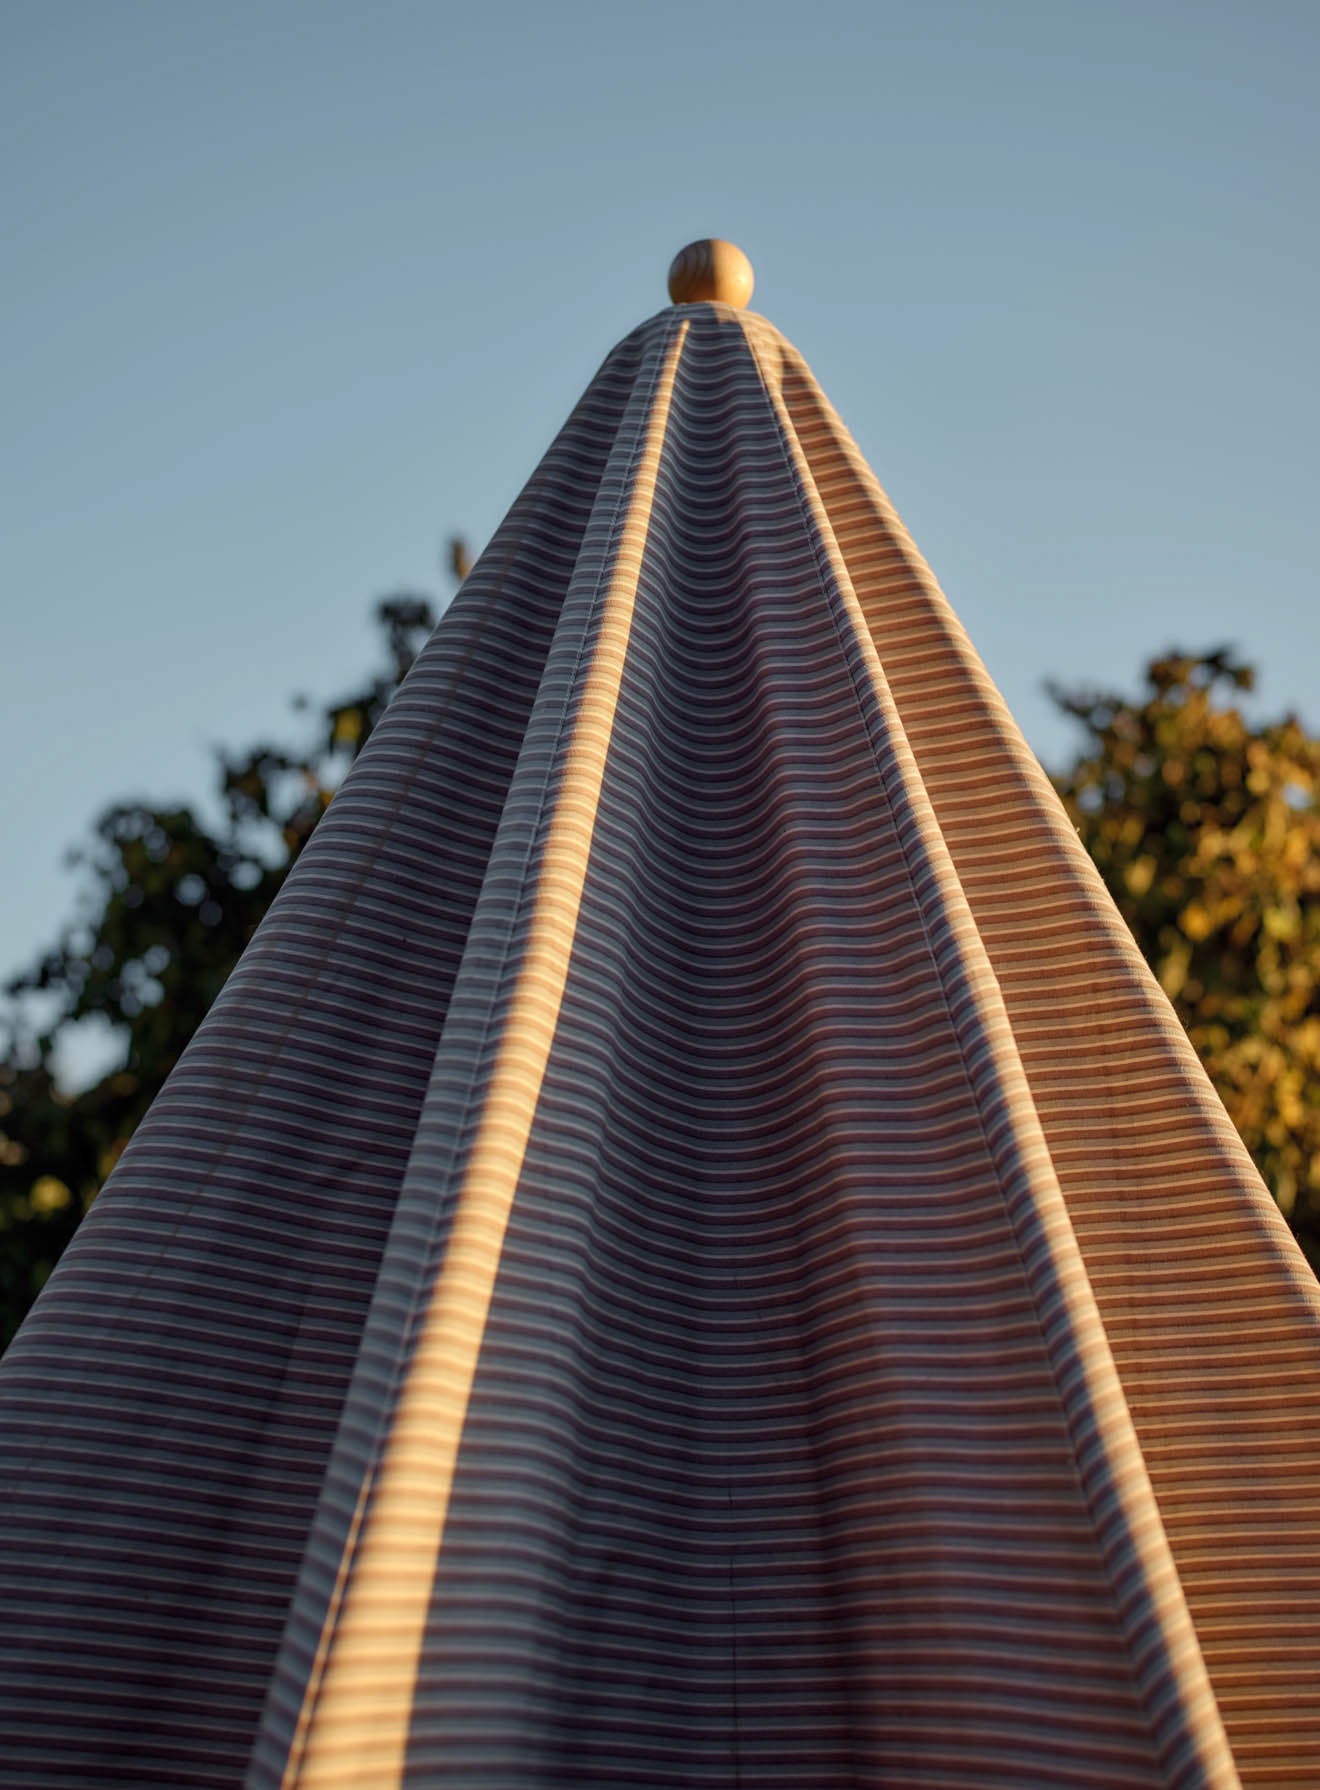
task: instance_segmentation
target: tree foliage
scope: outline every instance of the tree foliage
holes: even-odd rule
[[[385,661],[360,690],[317,711],[300,743],[261,742],[242,754],[216,754],[217,818],[137,800],[103,813],[79,858],[85,885],[82,915],[12,988],[0,1072],[0,1342],[8,1340],[230,971],[435,621],[426,598],[396,597],[378,605]],[[1320,748],[1293,717],[1259,726],[1248,723],[1232,698],[1252,685],[1251,669],[1222,652],[1171,653],[1151,663],[1140,695],[1054,692],[1086,732],[1082,750],[1057,785],[1118,905],[1176,1007],[1231,1114],[1313,1262],[1320,1262]],[[89,1021],[110,1029],[118,1058],[92,1085],[71,1095],[54,1068],[60,1044]],[[462,543],[453,543],[454,569],[467,570]]]
[[[1234,698],[1253,687],[1253,671],[1224,648],[1199,655],[1172,651],[1147,666],[1144,691],[1134,700],[1111,693],[1053,693],[1086,730],[1084,749],[1057,785],[1101,874],[1186,1028],[1237,1127],[1314,1266],[1320,1261],[1320,747],[1293,715],[1259,725],[1248,722]]]
[[[261,742],[243,754],[216,753],[217,820],[188,807],[154,807],[144,800],[116,804],[100,816],[88,845],[74,856],[85,883],[82,913],[37,963],[11,986],[0,1076],[0,1346],[7,1342],[244,948],[435,621],[432,605],[422,597],[395,597],[377,605],[385,662],[361,689],[319,711],[300,743]],[[57,1048],[90,1021],[110,1030],[119,1059],[89,1087],[71,1096],[60,1084],[55,1068]]]

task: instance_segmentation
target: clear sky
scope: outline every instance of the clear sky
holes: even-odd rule
[[[0,0],[2,659],[3,836],[9,872],[0,883],[0,974],[22,964],[70,908],[75,885],[60,857],[112,797],[199,797],[209,785],[209,747],[279,730],[294,691],[333,696],[370,661],[369,602],[401,586],[449,594],[438,554],[452,531],[482,545],[612,343],[665,303],[664,270],[677,247],[706,233],[739,241],[758,270],[754,304],[802,349],[915,535],[1039,754],[1058,763],[1072,738],[1041,692],[1045,678],[1130,686],[1155,649],[1235,641],[1261,667],[1263,709],[1296,708],[1320,726],[1317,473],[1320,4],[1315,0],[930,0],[479,3],[377,0]]]

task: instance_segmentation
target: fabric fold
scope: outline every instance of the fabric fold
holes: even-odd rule
[[[340,1553],[315,1649],[300,1672],[297,1630],[307,1619],[297,1600],[270,1707],[278,1738],[258,1750],[278,1762],[278,1776],[259,1765],[253,1780],[314,1788],[347,1780],[382,1785],[400,1781],[425,1634],[427,1598],[502,1243],[560,1004],[636,595],[636,566],[644,547],[674,374],[685,331],[679,324],[671,340],[653,340],[622,418],[555,635],[474,918],[362,1346],[360,1372],[349,1393],[343,1432],[309,1548],[306,1600],[316,1609],[325,1577],[318,1555]],[[289,1666],[303,1683],[296,1724],[286,1745]]]
[[[810,464],[772,371],[766,382],[826,571],[822,580],[863,670],[861,707],[874,705],[878,763],[930,943],[932,963],[962,1051],[969,1084],[1017,1242],[1084,1489],[1167,1782],[1235,1786],[1238,1779],[1118,1374],[1016,1044],[1003,996],[922,778]]]
[[[989,957],[1151,1477],[1177,1567],[1240,1769],[1249,1778],[1302,1785],[1320,1777],[1320,1731],[1287,1688],[1289,1672],[1320,1669],[1320,1514],[1306,1487],[1320,1471],[1320,1435],[1295,1422],[1315,1383],[1320,1305],[1315,1280],[1040,768],[911,538],[801,356],[770,327],[753,318],[748,330],[773,379],[838,543],[955,868]],[[1254,1635],[1255,1669],[1243,1671],[1243,1631]]]

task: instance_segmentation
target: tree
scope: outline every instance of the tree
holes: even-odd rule
[[[1320,1265],[1320,746],[1293,715],[1259,725],[1249,723],[1232,698],[1253,688],[1254,672],[1224,648],[1198,655],[1174,651],[1150,662],[1137,700],[1110,693],[1053,691],[1056,701],[1086,729],[1084,749],[1056,784],[1113,897],[1183,1022],[1225,1105],[1314,1267]]]
[[[85,875],[84,912],[30,971],[12,984],[0,1065],[0,1347],[7,1343],[145,1112],[212,1003],[436,619],[426,598],[399,596],[378,604],[386,661],[361,689],[323,709],[301,745],[261,743],[240,754],[216,753],[219,824],[210,824],[191,807],[157,808],[142,800],[116,804],[96,821],[91,843],[74,857]],[[72,1096],[60,1086],[54,1066],[58,1044],[88,1020],[110,1027],[120,1058],[95,1084]],[[454,543],[454,569],[466,571],[466,554]]]

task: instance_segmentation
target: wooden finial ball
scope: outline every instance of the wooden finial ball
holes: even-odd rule
[[[668,277],[668,293],[675,304],[715,302],[745,309],[753,295],[754,275],[750,261],[736,245],[721,239],[703,239],[691,243],[679,251],[670,266]]]

